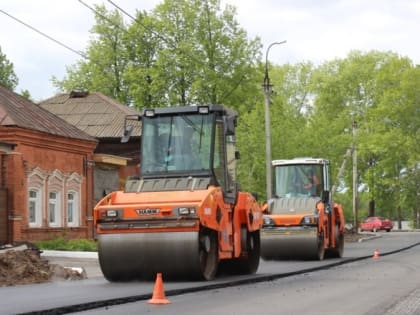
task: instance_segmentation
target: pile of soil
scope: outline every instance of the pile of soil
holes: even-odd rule
[[[40,251],[36,249],[27,247],[25,244],[17,247],[11,247],[0,249],[0,286],[9,286],[25,284],[29,284],[49,282],[59,280],[77,280],[86,278],[86,271],[75,270],[54,264],[49,264],[48,260],[42,259],[40,256]]]

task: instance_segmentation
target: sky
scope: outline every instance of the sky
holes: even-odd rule
[[[272,46],[269,51],[268,60],[276,64],[294,63],[311,61],[317,64],[337,58],[344,58],[353,50],[367,52],[372,50],[391,51],[403,57],[408,57],[415,64],[420,64],[420,0],[221,0],[222,9],[226,4],[235,6],[237,11],[236,18],[242,28],[246,30],[249,38],[259,37],[263,45],[261,52],[264,60],[270,43],[286,41],[284,44]],[[19,84],[15,91],[28,90],[35,102],[54,96],[57,92],[51,82],[53,76],[62,79],[66,73],[66,67],[74,64],[82,58],[77,54],[48,39],[4,14],[5,12],[26,23],[77,51],[85,51],[93,34],[89,33],[94,23],[94,14],[78,0],[0,0],[0,33],[0,45],[2,52],[14,66],[14,70],[19,79]],[[131,14],[135,14],[136,9],[150,11],[163,0],[111,0],[116,4]],[[103,4],[109,9],[116,9],[108,0],[83,0],[87,5]]]

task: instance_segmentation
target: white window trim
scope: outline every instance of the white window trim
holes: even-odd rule
[[[80,202],[79,193],[76,191],[71,190],[67,192],[66,197],[66,202],[67,200],[66,207],[66,211],[67,209],[66,216],[67,220],[66,222],[67,226],[72,227],[76,227],[80,226]],[[73,198],[72,202],[73,208],[73,221],[70,222],[68,216],[68,212],[69,202],[68,195],[72,194],[74,198]]]
[[[61,211],[62,207],[62,203],[61,192],[56,190],[50,190],[48,194],[48,211],[47,215],[48,221],[48,225],[51,227],[61,227],[62,225],[62,220],[61,222],[62,215]],[[53,204],[55,205],[54,210],[55,218],[54,222],[50,222],[50,215],[52,200],[54,200]],[[56,198],[51,200],[50,196],[51,192],[56,194]]]
[[[43,226],[42,225],[42,210],[41,206],[42,202],[42,189],[36,188],[29,188],[28,191],[28,219],[29,227],[34,228]],[[30,204],[31,200],[35,202],[35,222],[30,222],[30,213],[29,215],[30,208]],[[36,198],[32,198],[29,196],[31,191],[35,191],[37,195]]]

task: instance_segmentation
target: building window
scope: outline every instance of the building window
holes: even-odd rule
[[[69,192],[67,195],[67,225],[70,226],[78,226],[79,224],[79,209],[78,196],[76,192]]]
[[[48,209],[49,209],[48,213],[49,221],[49,226],[56,227],[61,226],[61,209],[60,196],[59,192],[53,191],[49,193],[49,205]]]
[[[29,211],[28,215],[29,219],[29,226],[32,227],[40,227],[42,221],[41,216],[42,218],[41,209],[41,195],[39,191],[37,190],[32,189],[30,190],[29,191],[29,203],[28,207]]]

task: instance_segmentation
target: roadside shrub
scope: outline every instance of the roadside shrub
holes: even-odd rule
[[[42,250],[53,250],[74,251],[97,251],[97,245],[95,241],[86,239],[76,239],[66,240],[63,236],[55,239],[50,240],[38,241],[34,242],[37,247]]]

